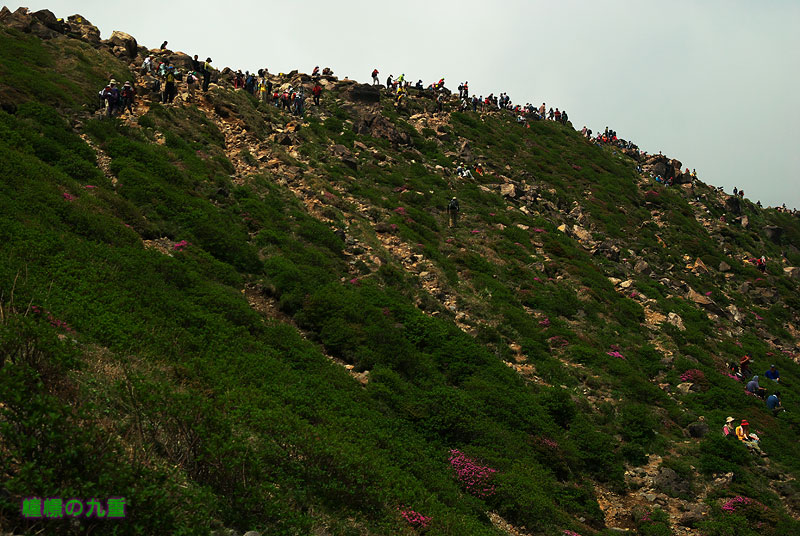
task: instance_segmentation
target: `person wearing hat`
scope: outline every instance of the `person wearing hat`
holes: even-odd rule
[[[776,364],[771,364],[769,370],[766,371],[764,375],[765,376],[775,382],[779,382],[780,380],[780,376],[779,372],[776,368]]]
[[[210,81],[212,67],[211,66],[212,59],[209,56],[203,66],[203,92],[207,92]]]
[[[452,197],[448,204],[447,209],[449,216],[449,227],[452,228],[456,226],[457,224],[458,213],[460,209],[458,201],[456,197]]]
[[[736,431],[735,426],[731,423],[735,422],[733,417],[727,417],[725,424],[722,431],[723,435],[728,438],[732,438],[736,437]]]
[[[121,92],[122,104],[121,108],[121,112],[125,112],[126,108],[131,115],[134,113],[132,108],[134,104],[136,92],[130,81],[126,81],[123,86]]]
[[[745,418],[741,422],[740,426],[737,426],[735,432],[738,439],[744,443],[749,448],[760,450],[758,437],[750,433],[749,427],[749,423]]]
[[[102,98],[107,104],[107,116],[112,117],[115,113],[119,105],[120,99],[120,94],[116,80],[112,78],[107,86],[102,90],[100,94]]]

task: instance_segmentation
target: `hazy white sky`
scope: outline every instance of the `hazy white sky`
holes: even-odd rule
[[[337,74],[368,82],[371,69],[378,67],[383,81],[389,73],[429,83],[444,76],[450,89],[467,79],[474,94],[508,92],[514,102],[552,105],[567,110],[574,125],[599,131],[608,126],[649,152],[661,151],[696,169],[701,179],[715,185],[744,188],[748,198],[770,205],[800,206],[800,145],[792,132],[800,122],[800,0],[673,0],[669,2],[650,0],[506,0],[500,3],[469,0],[407,0],[400,2],[341,0],[273,1],[141,0],[125,3],[91,0],[31,0],[25,5],[33,10],[47,8],[61,18],[78,12],[100,28],[104,39],[114,30],[129,32],[143,45],[155,48],[168,39],[170,49],[212,57],[215,65],[254,70],[264,66],[275,72],[330,66]]]

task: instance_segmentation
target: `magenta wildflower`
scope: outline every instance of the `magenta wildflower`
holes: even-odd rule
[[[488,216],[494,216],[497,214],[493,212],[488,214],[490,215]]]
[[[474,229],[470,232],[473,234],[481,233],[480,232],[480,231],[476,229]]]
[[[709,291],[704,294],[707,296],[711,296],[712,292],[713,291]]]
[[[349,280],[349,283],[352,285],[358,285],[360,284],[360,280],[357,278],[353,278]]]
[[[705,380],[705,376],[703,372],[698,369],[689,369],[680,375],[681,382],[691,382],[696,383]]]
[[[397,224],[392,223],[392,224],[389,225],[391,231],[397,231],[398,229],[399,228]]]
[[[549,327],[551,323],[549,319],[550,318],[545,317],[543,320],[539,321],[539,325],[545,327]]]
[[[737,509],[741,507],[746,506],[753,504],[763,507],[764,511],[769,510],[766,506],[755,500],[748,497],[741,496],[737,496],[731,499],[730,499],[723,503],[722,510],[728,513],[734,513]]]
[[[97,187],[94,185],[85,185],[84,188],[87,189],[92,190],[90,189],[94,189]]]
[[[65,200],[69,202],[75,201],[77,198],[77,197],[69,193],[65,192],[62,195]]]
[[[581,536],[580,534],[571,530],[564,530],[563,532],[563,536]]]
[[[544,229],[540,228],[535,228],[534,227],[533,232],[538,233],[545,233],[548,232]]]
[[[556,449],[560,447],[559,446],[558,442],[552,439],[548,438],[540,438],[540,443],[547,447],[552,449]]]
[[[453,238],[450,238],[446,239],[447,244],[448,243],[452,243],[453,242]]]
[[[398,207],[394,209],[394,212],[400,215],[406,215],[406,209],[403,207]]]
[[[451,449],[449,461],[458,481],[463,485],[468,492],[478,497],[483,498],[494,494],[495,490],[495,486],[491,483],[493,475],[498,471],[487,466],[481,466],[458,450]]]
[[[401,510],[400,513],[403,518],[411,525],[416,528],[418,527],[423,528],[427,527],[432,520],[432,516],[426,516],[420,513],[410,509],[406,510]]]
[[[618,351],[610,351],[605,353],[608,354],[606,355],[613,357],[619,358],[625,360],[625,357]]]
[[[182,251],[186,248],[191,245],[191,243],[186,241],[187,240],[181,240],[173,245],[173,250],[178,251]]]

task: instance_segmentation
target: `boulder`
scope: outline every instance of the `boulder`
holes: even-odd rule
[[[356,84],[351,86],[348,90],[344,92],[343,97],[347,100],[354,102],[378,103],[380,100],[380,89],[378,86],[374,86],[367,84]]]
[[[788,277],[795,279],[800,279],[800,267],[785,267],[783,270],[785,275]]]
[[[588,231],[577,225],[574,225],[572,230],[573,234],[578,240],[588,242],[592,240],[592,235]]]
[[[708,507],[701,504],[696,504],[689,507],[689,508],[678,520],[678,524],[685,527],[693,528],[702,521],[706,520],[708,513]]]
[[[662,466],[654,479],[654,486],[663,492],[673,495],[687,495],[691,493],[692,487],[691,482],[686,479],[673,470]]]
[[[692,389],[693,385],[693,383],[689,382],[685,382],[677,385],[677,388],[679,392],[685,395],[689,393]]]
[[[731,196],[725,200],[725,207],[726,211],[732,214],[739,215],[741,214],[741,203],[739,198]]]
[[[719,265],[719,271],[722,272],[727,272],[731,270],[731,266],[727,263],[725,261],[721,261]]]
[[[696,292],[691,288],[688,293],[687,298],[697,304],[703,306],[709,306],[713,304],[712,300],[706,296]]]
[[[727,314],[728,318],[736,322],[736,323],[740,323],[743,321],[744,317],[738,309],[735,304],[730,304],[726,309]]]
[[[395,125],[379,113],[371,113],[361,118],[354,126],[355,133],[370,135],[374,137],[386,139],[395,144],[400,145],[408,145],[411,141],[410,136],[406,133],[398,130]]]
[[[599,244],[596,249],[592,252],[594,256],[595,255],[602,255],[611,260],[617,262],[619,261],[621,252],[619,247],[610,242],[606,241]]]
[[[705,436],[709,432],[709,427],[707,423],[703,421],[699,421],[689,425],[687,428],[687,432],[689,433],[690,437],[697,438],[701,438]]]
[[[768,239],[775,243],[780,243],[781,238],[784,232],[783,228],[776,226],[769,225],[764,227],[764,232]]]
[[[101,42],[99,29],[79,14],[68,17],[68,32],[72,35],[78,38],[93,44],[98,44]]]
[[[500,192],[502,196],[507,197],[512,197],[512,198],[516,196],[516,187],[511,183],[500,184]]]
[[[677,314],[673,312],[669,312],[667,316],[667,322],[671,325],[675,326],[680,331],[685,331],[685,327],[681,317]]]
[[[634,267],[634,271],[645,275],[649,275],[652,271],[652,270],[647,262],[643,260],[639,260]]]

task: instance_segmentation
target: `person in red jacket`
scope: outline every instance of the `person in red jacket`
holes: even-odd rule
[[[314,103],[317,106],[321,105],[320,104],[320,96],[322,92],[322,88],[320,84],[316,83],[312,90],[313,97]]]

